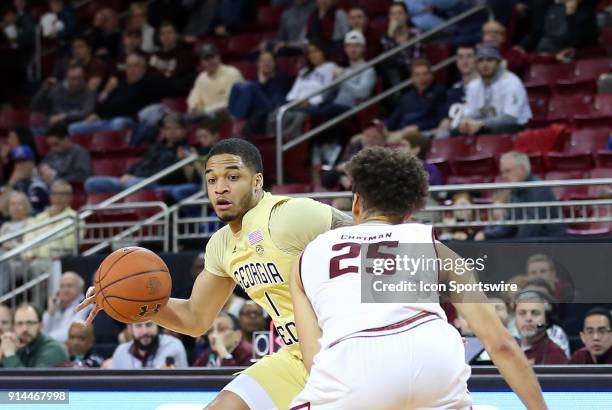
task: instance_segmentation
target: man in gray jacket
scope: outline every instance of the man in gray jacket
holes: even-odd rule
[[[58,84],[53,77],[49,78],[33,99],[32,104],[33,110],[42,114],[45,116],[44,127],[51,126],[60,123],[66,124],[82,120],[94,111],[95,105],[95,94],[87,88],[85,73],[82,66],[78,65],[72,65],[68,70],[65,80],[62,84]]]

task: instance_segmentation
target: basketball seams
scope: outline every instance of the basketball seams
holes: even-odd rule
[[[100,276],[98,282],[101,282],[104,278],[110,271],[115,265],[117,263],[126,256],[140,249],[136,248],[134,248],[127,252],[126,252],[115,260],[109,267],[104,274]],[[99,270],[101,267],[100,265]]]
[[[105,305],[108,305],[115,313],[124,318],[129,322],[127,323],[134,323],[135,321],[134,319],[126,316],[121,313],[111,305],[111,303],[107,300],[105,296],[103,295],[105,303]]]
[[[108,296],[104,295],[104,297],[106,300],[114,298],[117,299],[125,301],[143,303],[148,303],[160,301],[167,299],[167,297],[166,296],[159,298],[145,300],[131,299],[113,295]]]
[[[150,273],[163,272],[169,274],[169,270],[153,269],[155,270],[150,270],[134,273],[131,274],[120,278],[100,288],[101,293],[105,289],[111,286],[124,280],[132,278],[138,276]]]

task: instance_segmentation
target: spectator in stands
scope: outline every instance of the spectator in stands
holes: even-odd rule
[[[510,319],[509,308],[508,304],[502,295],[494,295],[489,297],[489,302],[494,305],[495,311],[498,317],[504,326],[507,327]]]
[[[125,78],[119,79],[113,75],[106,83],[98,97],[98,106],[95,113],[91,114],[83,121],[71,124],[69,128],[70,134],[90,134],[95,132],[127,129],[135,126],[140,111],[151,104],[159,102],[161,97],[168,94],[168,87],[166,82],[152,79],[147,73],[147,63],[144,55],[133,53],[127,57],[126,62]]]
[[[49,12],[41,17],[40,22],[42,30],[42,34],[44,37],[58,40],[60,47],[66,46],[74,35],[79,31],[79,21],[72,7],[64,0],[49,0]]]
[[[142,50],[142,31],[135,29],[127,29],[123,31],[121,44],[118,52],[115,65],[113,69],[113,74],[116,75],[121,74],[123,75],[126,69],[126,64],[127,56],[133,53],[139,53],[148,56],[148,54]]]
[[[27,196],[23,192],[17,191],[13,191],[8,196],[8,211],[10,218],[8,221],[4,222],[0,228],[0,236],[2,236],[19,231],[27,226],[31,222],[32,208]],[[3,241],[0,246],[0,250],[7,251],[21,244],[23,239],[22,237],[18,237],[11,240]]]
[[[443,228],[439,236],[441,240],[456,240],[458,241],[473,240],[476,233],[476,228],[472,227],[454,227],[450,228]],[[458,222],[470,222],[474,220],[474,211],[467,209],[465,210],[453,210],[450,214],[443,216],[443,222],[447,224],[455,224]],[[468,192],[458,192],[452,196],[452,206],[469,206],[473,203],[471,194]]]
[[[88,36],[89,42],[95,55],[113,58],[117,56],[121,42],[121,32],[119,29],[119,18],[116,11],[110,8],[102,8],[95,13],[93,23],[93,28]]]
[[[214,29],[216,35],[221,36],[228,36],[230,32],[239,28],[248,18],[256,13],[256,3],[248,0],[218,0],[215,14]]]
[[[436,165],[427,161],[427,158],[431,149],[431,140],[419,132],[412,132],[403,134],[402,138],[399,142],[399,148],[408,152],[420,159],[423,167],[429,176],[429,186],[443,184],[442,175]],[[393,143],[393,139],[390,139],[389,143]]]
[[[197,155],[201,158],[207,158],[209,152],[219,139],[219,129],[218,125],[215,121],[205,120],[201,122],[196,131],[197,147],[190,147],[190,151],[180,148],[178,153],[180,158],[186,157],[188,153]],[[201,176],[205,174],[205,160],[198,160],[192,164],[185,166],[183,170],[185,174],[186,179],[193,182],[174,188],[173,198],[179,201],[201,190],[202,186]],[[195,207],[192,209],[201,208],[202,207]]]
[[[325,151],[320,147],[315,147],[312,154],[313,180],[315,187],[322,186],[327,189],[334,189],[339,188],[345,190],[349,190],[351,186],[350,180],[346,174],[345,169],[347,162],[356,154],[365,147],[376,146],[384,146],[387,139],[387,133],[383,124],[379,119],[374,119],[368,125],[361,134],[354,136],[342,151],[342,148],[334,150],[335,156],[324,155]]]
[[[28,262],[33,262],[30,267],[31,270],[35,276],[45,270],[48,266],[50,260],[59,258],[66,255],[74,253],[76,245],[76,229],[68,229],[55,235],[50,239],[42,244],[22,254],[22,259]],[[32,221],[32,225],[38,225],[54,217],[64,217],[76,218],[76,213],[70,206],[72,198],[72,187],[68,182],[61,180],[56,180],[51,184],[50,206],[43,212],[37,215]],[[65,223],[67,220],[61,220],[25,234],[24,239],[26,243],[31,241],[58,227],[58,225]]]
[[[563,0],[548,7],[544,21],[540,21],[541,27],[541,32],[535,31],[521,42],[521,46],[526,50],[530,51],[534,50],[541,53],[554,53],[559,61],[567,61],[573,58],[577,49],[595,45],[598,37],[596,11],[591,2],[580,0]]]
[[[315,121],[320,122],[326,121],[350,109],[358,104],[360,100],[364,100],[370,96],[374,88],[376,81],[376,74],[373,68],[369,68],[357,75],[343,82],[338,86],[335,97],[333,100],[315,106],[311,106],[303,108],[304,112],[308,113]],[[365,65],[364,57],[366,44],[364,35],[358,31],[351,31],[346,34],[344,41],[344,49],[350,65],[346,69],[336,68],[334,74],[335,78],[341,77],[359,69]]]
[[[51,337],[60,342],[65,343],[68,339],[68,334],[71,323],[78,320],[82,320],[86,319],[90,309],[86,311],[75,312],[74,307],[78,305],[84,298],[84,281],[81,276],[74,272],[69,271],[63,273],[60,279],[58,291],[53,295],[49,295],[47,309],[43,315],[43,331]]]
[[[0,337],[3,333],[12,331],[13,326],[13,314],[12,309],[8,306],[4,304],[0,304]]]
[[[243,77],[239,70],[234,67],[223,64],[217,48],[211,44],[207,44],[202,47],[200,52],[201,64],[204,70],[197,78],[194,85],[189,94],[187,101],[189,112],[193,114],[214,117],[218,115],[224,115],[228,107],[230,92],[233,85],[238,82],[243,80]]]
[[[440,25],[445,23],[445,19],[441,17],[441,13],[453,14],[457,6],[462,2],[458,0],[403,0],[410,14],[413,24],[421,30],[424,31],[428,31]]]
[[[475,48],[472,46],[459,46],[456,51],[456,66],[461,79],[452,85],[447,91],[447,107],[448,105],[447,118],[443,119],[436,129],[435,134],[435,138],[443,138],[448,136],[450,130],[458,127],[465,108],[466,92],[467,85],[478,78],[478,74],[476,70]]]
[[[567,282],[559,278],[556,271],[555,264],[547,255],[541,254],[536,254],[529,257],[526,264],[526,270],[528,279],[539,278],[544,279],[550,286],[552,290],[551,295],[561,302],[570,302],[573,295],[573,290],[571,285]]]
[[[289,76],[284,72],[278,70],[273,52],[264,51],[259,54],[257,65],[257,80],[238,82],[233,85],[230,93],[228,110],[234,118],[248,121],[241,134],[246,135],[252,135],[264,132],[268,114],[278,107],[285,103],[287,94],[291,86]]]
[[[158,34],[160,46],[158,51],[151,53],[148,59],[149,67],[154,78],[162,78],[169,82],[168,86],[172,89],[168,97],[177,97],[186,95],[189,91],[191,85],[195,78],[195,61],[190,47],[187,47],[179,38],[175,25],[170,21],[163,21],[158,29]]]
[[[393,2],[389,9],[387,32],[382,36],[381,41],[382,47],[384,51],[388,51],[396,47],[407,43],[420,34],[419,30],[410,27],[410,16],[407,8],[405,4],[400,2]],[[414,45],[406,48],[394,56],[384,61],[380,68],[380,72],[385,88],[396,85],[410,76],[412,62],[421,57],[421,44],[418,43]]]
[[[68,332],[68,338],[66,345],[70,360],[59,365],[59,367],[92,368],[99,368],[105,360],[93,351],[93,347],[95,342],[95,338],[93,325],[87,324],[83,321],[76,321],[71,323]]]
[[[112,359],[112,369],[120,369],[157,368],[173,367],[182,368],[188,366],[185,349],[180,340],[172,336],[159,333],[158,325],[151,321],[148,321],[140,323],[128,324],[127,328],[133,336],[133,340],[119,345],[113,354]]]
[[[316,6],[314,0],[293,0],[293,6],[285,10],[281,16],[279,27],[276,40],[270,43],[267,47],[272,47],[274,52],[282,55],[286,54],[301,53],[303,48],[307,44],[306,33],[307,23]]]
[[[64,82],[60,84],[55,81],[53,77],[47,79],[32,101],[32,110],[40,113],[45,116],[45,122],[41,125],[46,128],[61,123],[67,125],[74,122],[82,120],[94,112],[95,106],[95,93],[88,88],[85,78],[85,73],[82,67],[78,65],[72,65],[68,70]]]
[[[69,67],[73,65],[79,65],[83,67],[88,88],[96,93],[99,88],[106,79],[109,73],[109,68],[107,63],[102,59],[93,55],[91,47],[85,37],[77,36],[71,41],[71,55],[58,61],[54,69],[53,77],[46,81],[54,82],[63,81]]]
[[[344,10],[337,7],[337,0],[316,0],[316,7],[311,14],[308,20],[306,28],[306,37],[309,41],[318,43],[329,52],[335,51],[336,45],[340,45],[346,34],[349,30],[348,16]]]
[[[532,115],[525,88],[521,80],[514,74],[506,70],[501,63],[501,56],[498,49],[487,45],[479,46],[476,56],[478,72],[481,78],[471,82],[468,86],[466,92],[466,105],[463,117],[457,130],[463,135],[473,135],[487,133],[500,134],[517,132],[523,130]]]
[[[155,38],[155,30],[148,22],[148,11],[146,2],[137,2],[130,4],[130,7],[127,26],[128,30],[138,30],[141,32],[142,44],[142,50],[145,52],[152,52],[156,50],[154,36]]]
[[[266,330],[266,320],[264,312],[261,306],[260,306],[252,300],[248,300],[243,304],[238,317],[242,334],[242,339],[252,343],[253,337],[253,332]]]
[[[5,190],[1,200],[3,213],[5,209],[4,205],[10,193],[15,191],[25,194],[31,206],[30,211],[33,209],[36,214],[44,210],[49,202],[49,198],[47,186],[43,180],[37,174],[34,159],[34,155],[31,149],[27,146],[19,146],[11,151],[11,158],[14,164],[13,170],[5,186]]]
[[[499,166],[502,179],[506,182],[527,182],[536,181],[539,179],[531,174],[531,165],[528,156],[523,153],[516,151],[511,151],[502,155]],[[514,236],[518,238],[539,237],[562,236],[566,233],[564,224],[531,224],[513,227]],[[540,187],[538,188],[519,188],[511,190],[510,199],[510,203],[541,202],[547,202],[556,201],[555,195],[549,187]],[[537,217],[542,219],[549,218],[558,218],[558,210],[553,207],[548,215],[545,208],[537,208]],[[526,211],[528,215],[523,215],[523,209],[515,209],[514,214],[516,220],[520,220],[524,218],[536,218],[535,207]]]
[[[30,62],[34,54],[35,48],[36,29],[34,20],[28,15],[17,10],[11,5],[6,4],[0,8],[0,58],[2,58],[2,75],[0,79],[0,102],[7,101],[11,99],[22,90],[27,80],[27,66]]]
[[[492,20],[488,20],[482,27],[482,43],[493,46],[498,48],[504,60],[507,69],[520,76],[523,72],[524,69],[529,62],[528,56],[522,49],[513,46],[507,42],[506,32],[506,27],[498,21]]]
[[[477,233],[474,240],[479,241],[490,239],[499,239],[512,237],[514,235],[514,231],[511,226],[503,225],[489,225]],[[503,208],[497,208],[490,211],[490,219],[493,221],[503,221],[508,219],[508,210]],[[507,204],[509,200],[509,194],[506,192],[496,192],[492,198],[492,205]]]
[[[569,362],[571,364],[612,364],[612,320],[610,310],[596,307],[588,311],[585,315],[583,329],[580,333],[580,337],[585,347],[578,350],[573,354]]]
[[[306,57],[306,67],[300,70],[294,83],[290,91],[287,96],[287,101],[290,101],[302,99],[307,95],[327,85],[333,80],[333,76],[337,68],[336,64],[328,61],[328,56],[324,48],[320,45],[316,43],[310,43],[305,51]],[[303,107],[320,105],[324,100],[324,96],[320,94],[310,98],[307,102],[303,103]]]
[[[215,9],[217,5],[217,0],[181,0],[181,5],[186,12],[188,17],[186,25],[183,31],[186,40],[195,40],[200,37],[203,37],[209,34],[212,29],[215,15]]]
[[[546,317],[546,311],[550,309],[550,303],[548,299],[544,297],[542,292],[537,292],[533,290],[527,290],[518,294],[515,302],[516,306],[515,311],[516,323],[521,340],[521,347],[531,364],[563,364],[567,363],[567,359],[562,349],[548,337],[546,329],[549,324]]]
[[[252,344],[243,338],[238,319],[232,315],[222,311],[216,318],[208,335],[210,343],[210,348],[202,353],[194,362],[194,366],[201,367],[218,367],[247,366],[251,364],[252,354]]]
[[[62,344],[56,341],[42,332],[41,315],[37,307],[30,304],[22,304],[15,311],[13,332],[4,332],[0,337],[0,352],[3,357],[0,363],[4,368],[46,368],[53,367],[67,360],[68,356]]]
[[[382,45],[380,40],[381,34],[371,27],[368,17],[364,9],[359,6],[352,6],[348,11],[348,17],[350,30],[360,31],[364,36],[366,40],[366,45],[365,60],[368,61],[382,53]]]
[[[396,131],[400,130],[404,133],[429,131],[436,127],[446,115],[446,91],[444,87],[434,82],[434,76],[429,62],[425,60],[416,60],[412,65],[412,76],[411,74],[412,85],[408,90],[401,98],[393,113],[385,120],[386,128],[391,131]]]
[[[84,181],[91,174],[91,159],[88,151],[80,145],[72,143],[69,137],[65,126],[61,124],[57,124],[49,129],[45,138],[49,151],[43,159],[39,168],[39,172],[44,181],[50,186],[55,179],[63,179],[69,181]]]
[[[88,192],[118,192],[136,184],[174,164],[191,153],[191,148],[185,143],[185,134],[179,114],[172,113],[165,115],[161,133],[162,139],[151,146],[143,158],[129,167],[121,177],[103,176],[93,176],[86,181],[84,189]],[[184,185],[190,183],[197,184],[197,191],[202,187],[197,173],[190,173],[192,181],[188,180],[184,170],[180,170],[163,178],[156,183],[149,185],[150,189],[160,189],[177,201],[181,199],[179,194]]]
[[[2,173],[5,178],[12,173],[14,165],[11,158],[11,150],[20,146],[28,146],[33,153],[35,162],[37,163],[39,159],[33,134],[28,127],[17,126],[10,130],[9,130],[6,142],[0,149],[0,162],[2,166]]]

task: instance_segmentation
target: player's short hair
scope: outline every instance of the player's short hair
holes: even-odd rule
[[[605,308],[601,307],[595,307],[586,312],[583,323],[588,317],[596,315],[601,315],[607,318],[609,326],[612,326],[612,312],[609,310]],[[583,326],[584,328],[584,323]]]
[[[261,155],[256,146],[246,140],[235,138],[230,138],[217,142],[211,149],[209,155],[209,159],[216,155],[226,154],[235,155],[241,158],[248,168],[255,173],[263,173],[263,164]]]
[[[408,153],[380,147],[369,147],[362,150],[350,160],[346,167],[347,173],[352,180],[353,192],[360,194],[365,211],[389,214],[403,218],[424,206],[428,192],[428,175],[424,170],[420,160]]]

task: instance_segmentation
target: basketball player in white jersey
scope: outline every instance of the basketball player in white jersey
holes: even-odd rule
[[[305,365],[310,373],[305,389],[293,400],[292,409],[458,409],[470,409],[471,403],[467,388],[470,369],[464,362],[464,347],[459,333],[448,323],[436,297],[401,303],[362,303],[362,275],[368,275],[362,265],[362,256],[381,258],[392,256],[394,249],[404,244],[425,257],[459,260],[459,256],[436,240],[431,226],[402,222],[423,205],[427,194],[427,177],[418,159],[408,154],[377,147],[363,150],[348,163],[347,171],[353,182],[354,195],[352,208],[355,226],[336,229],[320,235],[306,246],[291,279],[291,288],[295,311],[295,318]],[[450,292],[447,296],[480,339],[507,382],[529,409],[546,409],[538,381],[518,345],[502,324],[482,293],[470,293],[470,301],[483,303],[461,303],[463,296]],[[460,283],[476,283],[472,272],[461,274],[436,268],[433,276],[423,268],[415,272],[415,277],[426,277],[444,283],[454,280]]]

